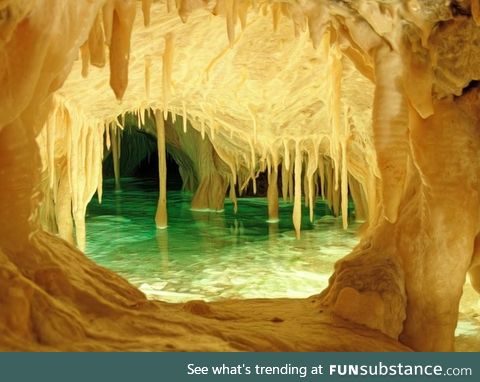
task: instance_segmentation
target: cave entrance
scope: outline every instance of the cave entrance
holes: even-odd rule
[[[130,178],[134,178],[145,183],[153,186],[158,189],[159,174],[158,173],[158,150],[155,136],[133,125],[129,125],[121,131],[121,139],[119,161],[119,174],[120,180],[119,189]],[[168,190],[178,190],[182,189],[182,178],[180,173],[178,164],[167,149],[166,163],[168,176],[167,180],[168,184]],[[115,171],[114,160],[112,150],[107,148],[102,168],[104,182],[107,188],[115,183]]]
[[[102,204],[94,197],[90,203],[86,220],[87,242],[86,253],[98,263],[121,274],[152,298],[173,302],[189,301],[193,299],[214,300],[228,298],[307,297],[326,287],[334,262],[349,253],[357,242],[356,231],[360,223],[355,221],[353,201],[349,202],[350,224],[348,230],[343,230],[341,217],[335,217],[332,206],[320,197],[316,198],[313,221],[309,216],[309,209],[302,199],[302,237],[296,240],[292,220],[293,194],[279,199],[279,222],[268,222],[268,171],[259,171],[255,179],[255,186],[249,181],[235,203],[228,198],[229,190],[226,186],[222,209],[215,211],[192,208],[192,201],[201,181],[200,170],[194,171],[196,165],[192,147],[197,147],[209,137],[203,138],[192,128],[173,136],[172,126],[166,128],[167,197],[168,229],[157,229],[154,220],[159,190],[157,141],[151,129],[138,129],[137,125],[127,125],[121,133],[119,148],[118,169],[119,173],[116,188],[114,156],[110,147],[107,151],[103,165],[104,182]],[[185,139],[199,140],[190,147],[188,156]],[[282,179],[280,168],[276,186],[281,189]]]

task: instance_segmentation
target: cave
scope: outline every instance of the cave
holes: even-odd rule
[[[30,351],[480,351],[480,197],[480,63],[480,1],[320,0],[0,0],[0,289],[0,350]],[[338,258],[319,249],[330,229],[348,248]],[[322,283],[312,284],[308,271],[290,272],[296,260],[312,270],[319,258],[326,258]],[[192,263],[204,264],[212,247],[222,248],[222,258],[207,260],[218,268],[191,267]],[[193,291],[192,280],[204,282],[209,271],[212,283]],[[278,266],[274,284],[261,283]],[[249,240],[250,223],[262,240]],[[256,250],[269,262],[257,263]]]

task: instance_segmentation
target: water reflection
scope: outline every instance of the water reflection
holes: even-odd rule
[[[291,220],[292,205],[281,202],[279,208],[280,222],[266,224],[267,200],[260,198],[239,199],[239,209],[236,215],[233,211],[233,205],[227,200],[224,212],[192,211],[190,207],[191,194],[179,192],[168,192],[168,208],[169,224],[167,230],[157,230],[154,223],[157,193],[156,185],[129,179],[122,179],[122,193],[113,193],[113,184],[105,184],[103,205],[99,206],[96,199],[89,205],[87,223],[87,251],[95,261],[121,274],[138,286],[152,298],[159,298],[169,301],[183,301],[194,298],[210,300],[226,298],[269,297],[305,297],[318,292],[325,287],[335,261],[348,253],[357,242],[354,223],[346,231],[342,229],[340,220],[327,216],[328,208],[324,203],[316,203],[316,219],[313,224],[309,222],[308,210],[304,210],[302,238],[296,241]]]
[[[169,257],[168,238],[168,229],[157,229],[156,232],[156,240],[158,251],[161,257],[162,268],[162,272],[168,272]]]

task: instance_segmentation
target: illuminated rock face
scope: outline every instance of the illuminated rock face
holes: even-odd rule
[[[143,295],[120,278],[88,261],[79,251],[39,229],[41,225],[82,248],[85,240],[85,207],[96,191],[101,195],[101,167],[104,143],[116,151],[115,131],[127,112],[134,113],[143,127],[146,113],[154,111],[159,147],[173,147],[185,181],[198,189],[192,202],[194,208],[221,209],[228,185],[231,199],[263,170],[269,171],[271,219],[275,219],[276,169],[282,168],[282,195],[294,198],[293,222],[300,236],[300,206],[302,193],[311,207],[318,191],[346,221],[348,190],[367,222],[357,249],[337,264],[328,289],[310,303],[294,302],[295,314],[334,330],[318,311],[319,304],[330,309],[337,316],[377,330],[417,350],[452,350],[462,286],[469,268],[473,286],[480,290],[480,262],[478,253],[479,209],[479,92],[470,81],[480,79],[474,40],[479,38],[479,1],[438,2],[434,1],[291,1],[279,2],[239,0],[119,1],[7,1],[1,4],[8,18],[0,23],[0,153],[0,172],[3,180],[0,195],[0,283],[2,287],[0,325],[2,347],[24,349],[132,349],[132,344],[120,339],[123,334],[145,338],[141,349],[228,350],[291,350],[294,343],[304,350],[389,350],[402,348],[378,333],[371,340],[351,330],[351,346],[328,343],[323,334],[299,330],[297,337],[287,340],[293,328],[280,329],[278,341],[268,335],[271,326],[259,326],[257,331],[210,322],[208,318],[231,320],[223,304],[210,308],[197,303],[186,304],[184,311],[164,304],[147,302]],[[160,200],[156,225],[167,224]],[[280,312],[284,304],[273,301],[267,312]],[[201,341],[195,348],[188,339],[194,335]],[[231,307],[241,317],[244,306]],[[109,338],[98,339],[107,327]]]

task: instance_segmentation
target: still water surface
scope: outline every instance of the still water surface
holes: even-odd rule
[[[341,220],[330,216],[328,207],[322,200],[316,204],[314,223],[309,222],[308,210],[304,209],[302,224],[302,236],[300,240],[295,239],[291,216],[293,207],[291,203],[280,203],[280,222],[276,224],[267,223],[267,202],[265,198],[240,198],[238,204],[238,213],[234,213],[232,204],[227,198],[223,212],[206,212],[192,211],[190,207],[191,193],[176,191],[168,192],[168,229],[157,231],[154,221],[158,193],[156,182],[130,178],[122,180],[122,192],[114,192],[112,183],[106,180],[103,200],[100,206],[95,198],[88,207],[87,226],[87,252],[96,262],[117,272],[136,285],[150,297],[175,302],[197,299],[213,300],[227,298],[286,297],[306,297],[319,292],[326,286],[335,261],[350,252],[357,242],[355,231],[359,224],[352,221],[347,231],[342,228]]]
[[[103,201],[100,206],[95,198],[88,206],[87,227],[87,254],[99,264],[116,271],[142,290],[150,298],[159,299],[170,302],[181,302],[193,299],[216,300],[228,298],[245,298],[306,297],[318,293],[327,286],[335,261],[348,254],[358,241],[355,232],[360,223],[351,220],[348,230],[344,230],[340,219],[331,216],[327,205],[320,200],[316,205],[314,223],[309,222],[308,210],[304,207],[302,223],[302,236],[300,240],[295,239],[291,216],[293,204],[280,202],[280,222],[276,224],[267,223],[267,202],[265,198],[240,198],[238,204],[238,214],[234,213],[232,204],[227,198],[224,211],[219,213],[192,211],[190,207],[191,193],[176,191],[168,192],[168,209],[169,227],[164,230],[156,230],[154,219],[158,194],[156,182],[130,178],[122,180],[122,192],[114,192],[113,183],[105,180]],[[459,322],[456,333],[458,350],[480,350],[480,302],[468,282],[464,291]]]

